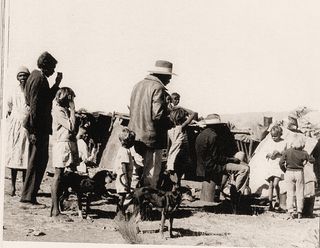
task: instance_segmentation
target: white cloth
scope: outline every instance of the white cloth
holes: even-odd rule
[[[119,193],[124,193],[128,192],[123,184],[124,184],[129,187],[130,187],[132,178],[132,174],[134,165],[134,161],[130,151],[130,149],[127,149],[121,146],[118,151],[115,161],[115,166],[114,164],[115,171],[117,175],[115,186],[118,194]],[[128,164],[127,165],[127,171],[123,171],[122,167],[122,163]],[[120,176],[125,173],[129,174],[127,175],[129,181],[127,181],[125,176]]]
[[[79,154],[79,159],[80,157],[81,161],[87,161],[89,157],[89,151],[88,147],[86,143],[83,139],[78,139],[77,142]]]
[[[23,122],[26,117],[28,113],[28,108],[25,101],[25,97],[23,91],[19,85],[15,89],[14,93],[8,101],[8,111],[11,111],[11,115],[7,118],[6,123],[6,132],[7,136],[6,145],[6,165],[8,168],[19,169],[27,169],[28,157],[28,152],[29,142],[27,136],[27,131],[23,126]]]

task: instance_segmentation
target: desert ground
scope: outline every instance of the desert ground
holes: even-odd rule
[[[116,218],[114,201],[110,199],[101,199],[93,202],[91,211],[88,219],[80,219],[77,215],[75,199],[71,197],[69,203],[69,209],[67,213],[71,220],[67,222],[53,220],[49,215],[51,202],[50,191],[51,177],[45,176],[38,197],[39,202],[46,204],[46,209],[24,209],[19,202],[22,183],[20,176],[17,185],[17,195],[13,197],[8,194],[10,189],[10,173],[6,168],[5,181],[3,236],[3,241],[29,241],[98,243],[115,244],[123,244],[180,245],[228,247],[319,247],[320,194],[316,198],[313,218],[289,219],[287,213],[280,213],[264,211],[260,209],[249,214],[232,214],[228,209],[228,204],[222,203],[206,203],[199,200],[201,186],[201,182],[183,181],[183,185],[188,185],[195,189],[196,202],[183,201],[176,215],[173,224],[173,238],[169,238],[168,231],[165,232],[165,238],[161,238],[159,231],[160,215],[155,211],[155,218],[151,221],[144,221],[139,223],[140,233],[136,233],[132,223],[121,221]],[[110,188],[113,193],[114,185],[110,184]]]

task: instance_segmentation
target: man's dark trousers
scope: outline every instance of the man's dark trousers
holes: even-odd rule
[[[36,203],[36,197],[40,187],[44,174],[46,170],[48,159],[49,135],[42,135],[37,136],[35,144],[29,143],[29,149],[28,166],[24,185],[20,202],[27,202]]]

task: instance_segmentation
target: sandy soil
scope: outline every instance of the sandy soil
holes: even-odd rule
[[[141,244],[172,245],[184,245],[254,247],[318,247],[320,206],[320,197],[316,197],[314,218],[293,219],[287,220],[287,214],[271,212],[264,212],[257,215],[238,215],[223,213],[221,205],[207,206],[202,202],[198,200],[192,203],[184,201],[173,224],[174,232],[174,238],[169,238],[166,231],[166,238],[162,239],[158,231],[160,221],[158,216],[152,221],[139,222],[140,233],[135,237]],[[6,171],[5,187],[3,241],[39,241],[80,242],[122,244],[129,243],[119,231],[119,221],[115,221],[115,206],[111,200],[100,200],[92,203],[92,211],[89,215],[91,219],[80,220],[75,209],[67,212],[73,222],[58,222],[49,217],[50,205],[50,186],[52,178],[45,177],[41,187],[41,193],[38,199],[40,203],[45,203],[48,207],[44,209],[34,210],[22,208],[19,202],[22,181],[17,182],[18,189],[17,196],[13,197],[8,195],[10,187],[9,173]],[[200,190],[201,184],[197,182],[184,181],[182,182]],[[195,196],[200,196],[198,191]]]

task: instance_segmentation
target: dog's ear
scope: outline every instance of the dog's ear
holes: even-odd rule
[[[170,171],[166,170],[164,172],[163,170],[163,175],[170,175]]]
[[[111,171],[108,171],[109,173],[110,178],[113,180],[115,180],[117,176],[117,174]]]

